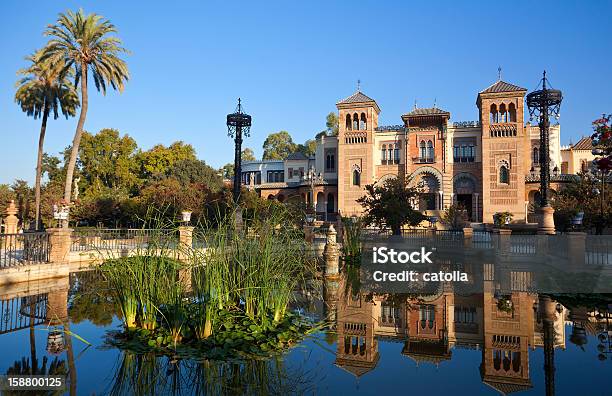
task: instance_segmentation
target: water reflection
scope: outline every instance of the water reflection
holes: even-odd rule
[[[349,268],[339,279],[328,281],[326,296],[331,316],[335,318],[338,338],[335,364],[358,378],[367,374],[376,368],[380,358],[378,342],[382,340],[403,343],[401,354],[414,361],[417,365],[429,363],[437,366],[452,359],[452,352],[454,348],[481,350],[479,372],[483,383],[504,394],[528,390],[533,387],[530,371],[530,350],[542,349],[544,354],[545,389],[547,395],[555,394],[555,349],[566,350],[565,319],[573,324],[570,341],[581,347],[587,342],[586,333],[607,332],[610,313],[605,309],[580,306],[580,296],[552,296],[520,291],[510,292],[504,295],[496,294],[493,282],[485,282],[483,293],[462,295],[444,287],[431,294],[412,295],[408,294],[381,294],[361,291],[356,287],[357,281],[350,276],[358,271]],[[606,307],[608,301],[603,297],[592,296],[592,302]],[[570,311],[556,299],[567,301],[574,305]]]
[[[5,349],[13,334],[21,334],[20,343],[12,348],[19,353],[3,354],[1,373],[58,374],[67,376],[66,394],[98,393],[115,395],[200,394],[283,394],[324,393],[345,385],[348,377],[360,382],[363,393],[377,392],[377,382],[390,368],[401,367],[402,373],[391,378],[389,384],[394,390],[409,385],[424,386],[421,374],[407,372],[401,361],[411,361],[417,366],[451,367],[465,377],[478,373],[481,383],[478,393],[498,391],[507,394],[519,391],[545,392],[549,395],[565,393],[557,384],[564,379],[557,365],[570,372],[585,367],[595,372],[601,364],[597,359],[608,359],[610,322],[608,304],[612,299],[599,295],[543,295],[521,290],[499,292],[499,288],[490,281],[485,281],[482,293],[472,294],[459,293],[449,287],[441,287],[429,294],[379,294],[361,289],[358,268],[348,268],[341,276],[326,279],[322,290],[307,290],[300,294],[294,307],[316,318],[328,318],[331,327],[315,341],[311,340],[277,359],[234,362],[180,360],[175,358],[110,350],[102,344],[104,334],[118,324],[114,307],[102,281],[93,273],[76,273],[67,278],[0,289],[0,345]],[[73,334],[88,331],[87,339],[97,347],[88,349]],[[563,358],[567,347],[582,351],[573,362]],[[594,393],[607,393],[587,373],[586,378]]]

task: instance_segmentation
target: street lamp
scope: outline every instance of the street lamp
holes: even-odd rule
[[[241,183],[241,156],[242,136],[248,137],[250,133],[250,129],[252,120],[251,116],[243,112],[241,104],[241,100],[239,97],[237,107],[235,112],[227,115],[228,136],[234,138],[235,144],[234,174],[233,193],[233,199],[235,204],[237,204],[239,199]]]
[[[310,188],[310,200],[311,210],[313,210],[315,214],[316,219],[316,208],[314,205],[314,188],[316,184],[323,181],[323,178],[320,172],[318,174],[314,168],[315,167],[311,167],[304,176],[303,179],[304,182],[307,182]]]
[[[538,229],[538,233],[543,234],[555,234],[555,228],[553,215],[554,211],[549,202],[550,176],[550,171],[549,130],[550,122],[549,118],[552,114],[557,120],[559,116],[560,105],[562,101],[562,92],[559,90],[548,88],[546,74],[544,70],[542,81],[542,89],[531,92],[527,96],[527,104],[531,118],[535,117],[539,117],[540,141],[540,189],[541,199],[539,211],[541,212],[540,223]]]

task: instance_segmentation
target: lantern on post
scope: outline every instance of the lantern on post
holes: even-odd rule
[[[550,152],[549,147],[550,139],[549,132],[550,122],[549,117],[553,116],[558,119],[560,107],[563,98],[560,90],[550,88],[546,76],[546,71],[544,71],[542,81],[542,89],[534,91],[528,94],[526,99],[531,118],[535,117],[539,117],[540,141],[540,151],[539,155],[540,161],[540,206],[539,210],[541,213],[538,229],[538,233],[543,234],[555,234],[555,229],[554,220],[553,216],[554,210],[550,205]]]

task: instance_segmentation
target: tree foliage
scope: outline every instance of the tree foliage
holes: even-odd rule
[[[112,35],[118,31],[111,22],[96,14],[86,14],[81,8],[77,12],[69,11],[65,13],[60,13],[56,24],[48,26],[45,35],[51,38],[44,49],[40,59],[55,64],[63,64],[65,70],[71,70],[75,77],[75,87],[81,86],[81,110],[74,137],[69,161],[66,167],[66,176],[63,199],[67,202],[71,201],[73,175],[76,165],[81,138],[88,108],[88,74],[91,72],[96,89],[104,94],[108,85],[121,92],[124,88],[124,84],[129,78],[127,65],[120,56],[128,52],[123,47],[120,39]]]
[[[328,134],[333,136],[337,136],[339,132],[339,123],[337,114],[334,112],[330,112],[326,117],[326,126]]]
[[[412,208],[412,203],[419,197],[419,191],[417,187],[410,186],[410,179],[402,177],[388,178],[381,184],[374,184],[366,185],[365,189],[367,194],[357,200],[363,208],[365,214],[363,218],[364,223],[382,228],[389,227],[395,235],[401,235],[401,228],[405,225],[415,226],[421,223],[426,217],[418,211]]]
[[[192,146],[181,141],[177,141],[167,147],[163,145],[159,144],[150,149],[150,150],[139,153],[138,159],[141,164],[141,173],[144,178],[153,176],[166,174],[171,167],[178,161],[187,160],[196,160],[195,150]]]
[[[244,161],[256,161],[256,158],[253,150],[247,147],[248,148],[243,149],[241,153],[241,160]]]
[[[294,153],[297,147],[293,141],[291,135],[286,131],[280,131],[275,133],[271,133],[266,139],[263,144],[263,151],[264,149],[263,158],[265,160],[281,160],[287,158],[290,154]]]
[[[105,189],[126,192],[130,191],[139,185],[138,171],[139,167],[136,156],[137,150],[137,142],[127,135],[120,136],[119,131],[112,129],[103,129],[94,135],[84,132],[79,149],[79,167],[80,173],[88,186],[89,194],[95,194]]]

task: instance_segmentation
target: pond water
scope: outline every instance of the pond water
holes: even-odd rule
[[[345,277],[326,282],[320,291],[300,294],[294,308],[315,319],[331,318],[332,330],[318,333],[276,359],[238,363],[174,361],[167,357],[138,356],[106,346],[105,339],[109,331],[120,329],[121,324],[103,281],[95,272],[72,273],[69,278],[4,287],[0,296],[0,374],[20,372],[64,373],[69,381],[64,393],[74,395],[109,394],[262,394],[388,394],[400,392],[414,394],[507,394],[612,395],[609,376],[612,371],[612,356],[602,335],[608,330],[608,300],[589,296],[557,297],[556,300],[526,292],[513,292],[502,305],[494,294],[486,292],[462,296],[449,291],[424,296],[376,295],[352,292]]]

